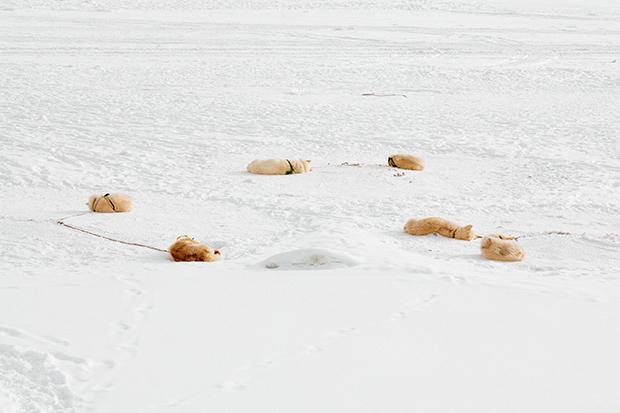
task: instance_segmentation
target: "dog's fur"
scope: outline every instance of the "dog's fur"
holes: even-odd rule
[[[103,195],[91,195],[87,204],[92,212],[96,212],[103,213],[128,212],[132,210],[132,201],[130,197],[124,194],[111,194],[107,193]]]
[[[420,158],[412,155],[402,154],[393,154],[388,159],[388,166],[394,167],[402,169],[415,170],[424,170],[424,161]]]
[[[280,175],[299,174],[309,172],[312,170],[310,163],[310,160],[298,160],[276,159],[270,159],[266,160],[253,160],[247,167],[247,171],[254,174],[273,175]]]
[[[521,261],[525,258],[525,253],[522,247],[513,239],[506,239],[500,238],[494,235],[484,236],[481,242],[481,251],[484,257],[490,260],[503,261]]]
[[[170,246],[169,251],[174,261],[204,261],[211,262],[219,260],[221,256],[220,250],[214,250],[204,244],[201,244],[190,236],[179,236],[174,244]]]
[[[450,238],[469,241],[478,238],[473,229],[472,225],[468,225],[460,227],[456,224],[445,219],[437,217],[428,217],[430,218],[418,219],[411,219],[405,224],[404,229],[408,234],[415,235],[428,235],[434,233]]]

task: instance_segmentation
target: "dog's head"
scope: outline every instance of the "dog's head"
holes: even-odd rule
[[[487,236],[483,238],[481,242],[481,249],[485,249],[489,248],[494,242],[492,237]]]
[[[312,171],[311,162],[311,160],[301,160],[301,159],[292,162],[295,173],[303,173]]]
[[[94,211],[94,206],[99,196],[95,195],[91,195],[89,198],[88,202],[85,204],[88,206],[91,211]]]
[[[455,238],[463,240],[472,240],[476,238],[476,234],[475,233],[472,225],[465,225],[467,226],[457,228],[457,229],[455,233]]]

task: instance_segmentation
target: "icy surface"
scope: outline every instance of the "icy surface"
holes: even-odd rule
[[[615,0],[326,1],[3,0],[0,4],[0,186],[0,413],[96,412],[100,413],[261,412],[619,412],[620,406],[620,8]],[[68,223],[114,238],[166,249],[178,235],[189,234],[222,251],[224,260],[216,263],[174,263],[163,253],[108,241],[56,225],[56,219],[84,212],[90,193],[119,191],[133,195],[136,210],[128,214],[87,214],[67,219]],[[520,236],[528,258],[522,263],[494,263],[481,258],[478,242],[406,235],[401,228],[409,217],[442,216],[474,227],[479,234],[502,232]],[[314,170],[302,176],[254,176],[244,171],[249,160],[275,157],[312,159]],[[425,158],[426,170],[401,174],[385,165],[389,154],[406,151]]]

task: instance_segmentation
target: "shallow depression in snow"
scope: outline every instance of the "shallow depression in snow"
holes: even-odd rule
[[[291,270],[311,270],[322,269],[320,270],[339,268],[352,267],[358,265],[357,261],[343,254],[321,249],[299,249],[275,255],[262,262],[260,265],[268,269]]]

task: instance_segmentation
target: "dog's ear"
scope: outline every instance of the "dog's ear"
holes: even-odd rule
[[[463,228],[468,231],[472,229],[473,227],[473,225],[467,225]]]
[[[309,160],[306,160],[307,163],[311,163],[313,161]]]

